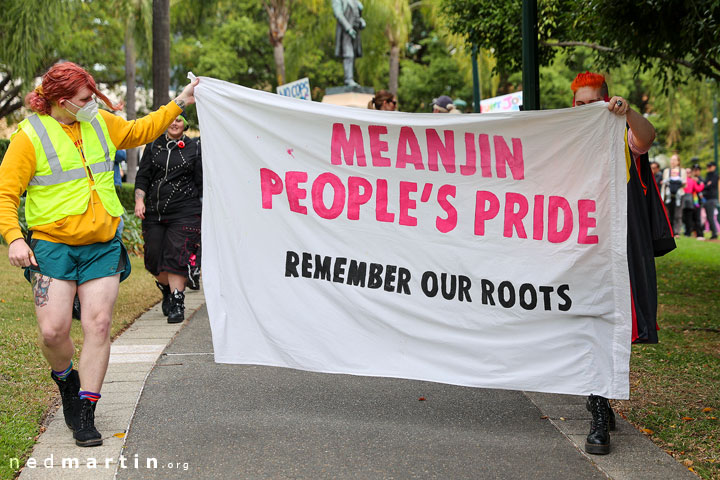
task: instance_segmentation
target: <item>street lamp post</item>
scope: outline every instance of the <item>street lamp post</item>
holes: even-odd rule
[[[537,0],[523,0],[522,7],[522,48],[523,70],[522,80],[523,82],[523,110],[539,110],[540,106],[539,75],[538,52],[537,8]]]
[[[715,85],[713,96],[713,119],[714,141],[714,161],[717,165],[718,161],[718,127],[717,96],[717,85]]]
[[[481,98],[480,94],[478,62],[477,58],[478,54],[478,50],[477,43],[473,42],[472,49],[472,56],[471,54],[472,62],[473,88],[473,107],[474,113],[480,113],[480,102]]]

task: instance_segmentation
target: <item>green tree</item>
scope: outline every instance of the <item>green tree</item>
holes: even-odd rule
[[[191,71],[197,75],[209,76],[252,88],[270,90],[276,81],[272,47],[268,39],[267,15],[261,3],[253,0],[224,0],[213,2],[203,2],[194,9],[182,4],[173,7],[173,13],[182,8],[183,12],[178,11],[173,20],[172,79],[174,85],[178,86],[186,84],[186,72]]]
[[[642,70],[658,67],[657,72],[667,85],[677,85],[689,77],[698,78],[710,77],[720,81],[720,3],[716,0],[698,0],[691,2],[683,0],[539,0],[538,5],[540,52],[540,65],[548,65],[559,49],[583,46],[593,50],[597,63],[608,68],[630,63]],[[467,42],[494,49],[499,69],[511,72],[519,70],[521,63],[521,2],[496,2],[488,0],[441,0],[451,29],[466,36]]]
[[[334,56],[335,21],[329,1],[323,0],[312,2],[302,1],[297,4],[293,12],[293,21],[285,39],[286,51],[286,64],[287,80],[291,81],[308,76],[311,85],[313,99],[321,101],[325,88],[343,84],[343,72],[342,65]],[[362,84],[370,84],[367,79],[367,69],[360,67],[367,57],[362,57],[357,63],[358,82]],[[366,31],[363,31],[363,42],[367,40]]]
[[[431,4],[412,10],[412,20],[413,24],[409,40],[409,46],[406,58],[401,61],[401,67],[398,94],[402,111],[428,112],[432,99],[442,95],[448,95],[454,99],[458,98],[467,99],[472,98],[472,79],[470,58],[460,38],[449,34],[438,21],[440,17],[437,6]]]
[[[22,94],[34,77],[51,65],[56,57],[54,52],[55,38],[52,32],[62,33],[68,30],[64,27],[67,22],[68,12],[60,2],[52,2],[48,5],[43,0],[30,0],[23,2],[8,0],[1,0],[0,5],[0,117],[5,117],[17,111],[23,105]],[[43,22],[37,17],[40,11],[44,11]]]
[[[125,95],[126,118],[131,121],[137,118],[136,106],[137,72],[137,52],[136,39],[145,41],[146,45],[152,45],[152,0],[113,0],[113,8],[120,13],[120,18],[124,18],[124,41],[126,97]],[[127,149],[127,183],[134,183],[138,164],[138,149]]]
[[[412,25],[411,12],[408,0],[372,0],[367,2],[365,10],[365,16],[368,24],[371,28],[375,26],[384,34],[384,40],[383,44],[389,47],[388,82],[388,90],[397,95],[400,66],[400,61],[402,50],[409,38],[409,32]]]
[[[118,19],[112,13],[110,3],[97,0],[66,0],[51,2],[32,0],[17,2],[10,0],[0,0],[0,87],[0,117],[14,114],[21,106],[24,94],[32,88],[36,77],[42,74],[53,64],[61,59],[76,62],[89,70],[98,82],[113,85],[122,80],[123,71],[122,50],[122,30]]]
[[[291,11],[295,0],[263,0],[263,6],[268,15],[269,25],[269,34],[270,42],[272,46],[276,69],[277,81],[278,85],[285,84],[285,65],[283,40],[289,24]]]

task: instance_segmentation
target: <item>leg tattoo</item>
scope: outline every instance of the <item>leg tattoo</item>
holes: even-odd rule
[[[32,285],[34,294],[34,298],[36,306],[41,307],[47,305],[48,299],[48,292],[49,288],[52,278],[39,273],[35,273],[32,280]]]

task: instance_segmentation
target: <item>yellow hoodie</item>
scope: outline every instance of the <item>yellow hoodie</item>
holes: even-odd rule
[[[23,237],[18,221],[17,210],[21,196],[35,173],[36,162],[34,148],[28,136],[20,130],[13,138],[0,165],[0,232],[8,244],[15,240]],[[120,219],[109,215],[103,206],[96,192],[92,189],[92,194],[86,211],[82,214],[70,216],[52,223],[33,227],[33,238],[71,245],[84,245],[109,241],[115,235]],[[150,142],[159,137],[182,111],[175,102],[171,102],[139,120],[127,121],[104,110],[99,110],[106,123],[111,140],[117,149],[134,148]],[[79,123],[75,122],[71,125],[61,124],[64,130],[78,148],[84,161]],[[88,177],[88,182],[92,185],[92,179]]]

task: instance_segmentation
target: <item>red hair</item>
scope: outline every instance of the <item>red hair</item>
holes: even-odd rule
[[[98,90],[94,79],[88,72],[78,65],[72,62],[63,62],[53,65],[43,77],[41,85],[25,97],[25,104],[35,112],[48,115],[51,113],[52,103],[64,99],[68,99],[76,95],[81,88],[87,87],[112,110],[121,110],[122,104],[114,104],[103,94]]]
[[[573,106],[575,106],[575,94],[579,88],[585,87],[589,87],[600,90],[605,101],[609,101],[609,97],[607,84],[604,75],[587,71],[584,73],[579,73],[571,84],[571,89],[573,92]]]

